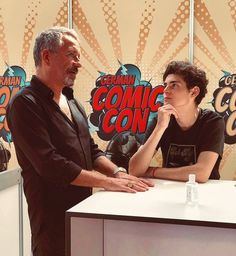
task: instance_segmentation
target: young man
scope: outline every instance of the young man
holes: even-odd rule
[[[219,165],[223,154],[224,138],[224,121],[218,114],[209,110],[197,107],[206,94],[208,81],[205,72],[190,63],[181,61],[173,61],[168,66],[163,76],[164,86],[164,105],[158,109],[158,115],[156,124],[147,140],[132,157],[129,164],[129,173],[138,176],[143,176],[184,181],[188,180],[189,173],[195,174],[198,182],[205,182],[209,179],[219,179]],[[163,159],[162,167],[149,167],[152,158],[155,152],[160,146],[161,148]]]
[[[43,32],[36,38],[34,49],[34,58],[36,69],[36,75],[32,77],[30,86],[20,91],[11,101],[7,111],[7,119],[12,135],[18,160],[21,167],[24,181],[24,190],[27,200],[32,236],[32,251],[34,256],[65,256],[65,211],[92,194],[92,187],[102,187],[107,190],[128,192],[147,191],[149,183],[127,174],[106,158],[103,153],[94,142],[89,133],[86,116],[82,107],[74,98],[72,88],[80,66],[80,49],[78,37],[74,30],[54,27]]]

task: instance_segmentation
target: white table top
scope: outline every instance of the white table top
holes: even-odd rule
[[[154,179],[155,187],[151,188],[146,192],[140,192],[133,194],[119,192],[99,191],[67,211],[67,216],[97,218],[123,220],[171,223],[180,224],[236,228],[236,181],[211,180],[203,184],[199,184],[199,198],[197,206],[190,206],[185,204],[186,195],[184,182],[179,182]]]

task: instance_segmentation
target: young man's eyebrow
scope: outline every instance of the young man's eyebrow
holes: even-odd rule
[[[179,83],[181,81],[175,80],[174,81],[170,81],[169,84],[175,83]],[[167,82],[162,83],[165,85],[167,85]]]
[[[170,81],[170,83],[179,83],[181,81],[177,80],[173,80],[175,81]]]

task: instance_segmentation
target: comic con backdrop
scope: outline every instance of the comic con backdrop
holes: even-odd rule
[[[217,112],[224,118],[226,126],[225,133],[225,146],[224,155],[221,166],[221,175],[223,179],[236,179],[236,160],[235,156],[236,146],[236,61],[234,57],[236,50],[236,2],[232,0],[219,0],[216,5],[214,0],[194,0],[194,23],[193,44],[189,43],[190,0],[142,0],[138,1],[134,0],[72,0],[72,14],[73,28],[78,32],[81,42],[81,58],[82,66],[74,87],[75,95],[84,106],[88,116],[88,124],[92,135],[103,150],[120,165],[127,165],[129,159],[143,141],[146,132],[151,126],[163,101],[162,75],[167,64],[172,60],[189,60],[189,46],[193,49],[193,63],[206,71],[209,79],[208,93],[200,106],[211,109]],[[0,142],[12,153],[8,168],[13,168],[17,166],[14,147],[5,116],[7,106],[12,96],[23,87],[28,85],[34,70],[32,51],[35,36],[42,30],[54,25],[63,26],[68,26],[68,0],[54,0],[50,1],[42,0],[23,0],[17,4],[12,0],[2,0],[0,4]],[[160,164],[161,160],[158,154],[153,158],[153,164]]]

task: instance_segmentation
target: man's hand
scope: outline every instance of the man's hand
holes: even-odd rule
[[[136,179],[118,178],[113,178],[107,177],[107,179],[104,184],[104,189],[110,191],[116,191],[133,193],[140,192],[144,192],[148,190],[148,185],[147,185],[139,179],[138,178]],[[128,176],[130,176],[129,174]],[[136,178],[135,176],[134,178]]]
[[[141,186],[147,189],[148,191],[148,187],[153,187],[154,185],[154,184],[151,180],[143,178],[138,178],[132,175],[130,175],[124,172],[117,172],[115,176],[116,178],[129,180],[129,181],[140,184],[140,186]]]

